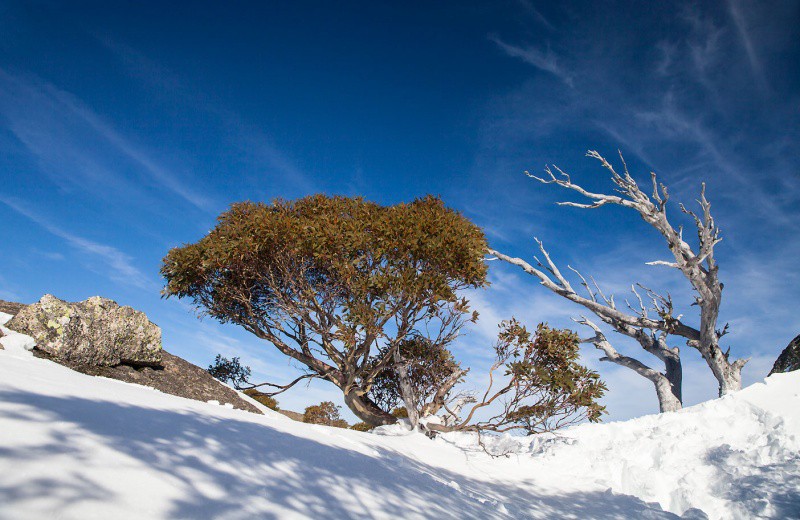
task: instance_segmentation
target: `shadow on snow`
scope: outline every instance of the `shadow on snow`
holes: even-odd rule
[[[632,496],[598,492],[576,493],[557,495],[537,493],[533,485],[522,487],[506,482],[486,482],[421,463],[390,449],[371,445],[377,454],[371,455],[296,436],[262,423],[232,418],[217,418],[190,411],[161,410],[73,397],[55,397],[5,390],[0,393],[0,403],[14,403],[25,406],[0,411],[7,419],[42,422],[44,428],[61,423],[59,428],[50,427],[46,441],[34,446],[0,446],[0,459],[12,469],[16,463],[59,455],[74,458],[76,471],[43,479],[31,478],[15,486],[0,483],[0,502],[8,512],[41,495],[47,496],[55,510],[63,511],[76,503],[114,501],[114,492],[81,463],[93,459],[86,444],[79,441],[89,435],[96,436],[102,445],[137,460],[167,479],[178,479],[184,491],[169,504],[168,518],[277,518],[271,503],[296,516],[327,518],[376,517],[413,518],[631,518],[678,518]],[[64,422],[70,426],[65,434]]]

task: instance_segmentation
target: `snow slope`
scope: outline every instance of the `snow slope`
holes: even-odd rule
[[[682,513],[691,508],[699,508],[711,518],[800,518],[800,371],[789,374],[777,374],[736,394],[688,408],[676,413],[647,416],[632,420],[602,425],[585,424],[570,429],[557,436],[498,440],[490,449],[512,452],[528,455],[537,472],[570,468],[573,472],[591,475],[597,482],[618,492],[634,495],[648,502],[657,502],[666,510]],[[462,445],[468,446],[470,441],[466,438]]]
[[[613,518],[701,518],[731,518],[800,518],[800,373],[775,376],[736,395],[665,416],[650,416],[622,423],[578,426],[557,437],[497,440],[489,449],[514,452],[496,459],[475,448],[474,438],[454,434],[434,440],[389,426],[379,435],[296,423],[266,408],[263,416],[163,394],[149,388],[77,373],[51,362],[32,357],[13,336],[0,339],[7,348],[0,351],[0,519],[177,518]]]

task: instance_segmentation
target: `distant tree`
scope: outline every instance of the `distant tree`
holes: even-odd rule
[[[339,407],[329,400],[316,405],[310,406],[305,409],[303,416],[303,422],[307,423],[324,425],[342,428],[348,428],[349,424],[340,417]]]
[[[470,311],[467,300],[459,296],[459,290],[486,286],[485,238],[481,230],[457,212],[447,208],[440,199],[428,196],[409,203],[385,207],[357,198],[313,196],[294,201],[277,201],[271,205],[247,202],[235,204],[219,217],[217,226],[196,243],[172,249],[164,259],[161,271],[167,282],[163,295],[191,298],[199,308],[220,321],[240,325],[304,367],[308,371],[288,385],[278,386],[281,392],[302,379],[317,378],[329,381],[342,390],[346,405],[362,420],[372,425],[391,424],[397,419],[370,399],[370,388],[380,372],[403,361],[398,349],[407,338],[426,337],[432,345],[448,345],[466,323],[478,318]]]
[[[367,432],[373,429],[375,427],[365,422],[358,422],[350,427],[350,429],[363,432]]]
[[[448,403],[444,405],[446,412],[441,422],[429,422],[425,428],[434,431],[464,431],[501,433],[513,430],[523,430],[527,435],[551,431],[585,420],[598,423],[606,409],[598,403],[606,389],[598,374],[579,363],[579,338],[573,331],[553,329],[540,323],[534,335],[513,318],[502,323],[495,348],[496,360],[490,370],[488,387],[480,399],[459,400],[457,410]],[[461,417],[461,407],[471,403],[469,407]],[[479,412],[484,412],[479,420]]]
[[[250,388],[243,390],[244,394],[252,398],[263,405],[273,410],[277,411],[280,410],[278,401],[272,396],[267,393],[260,392],[255,388]]]
[[[584,317],[575,320],[591,329],[595,335],[585,340],[604,353],[602,360],[623,366],[650,380],[654,384],[662,413],[682,408],[682,369],[679,348],[668,344],[669,336],[679,337],[686,345],[699,351],[719,383],[719,396],[741,389],[741,369],[748,363],[746,359],[730,360],[728,351],[721,349],[720,340],[728,331],[728,324],[719,329],[718,321],[723,285],[719,280],[714,248],[721,238],[702,185],[699,203],[701,211],[699,215],[679,204],[679,209],[693,220],[698,236],[697,250],[684,240],[682,226],[675,228],[667,218],[668,189],[657,182],[655,173],[651,173],[652,197],[646,194],[629,173],[621,154],[620,158],[624,168],[623,174],[619,174],[610,163],[596,151],[588,151],[587,156],[596,159],[611,175],[617,194],[610,195],[591,192],[572,182],[571,177],[556,166],[557,177],[548,166],[546,179],[526,174],[543,184],[554,184],[573,191],[588,199],[588,203],[563,202],[559,205],[588,209],[599,208],[608,205],[618,205],[633,210],[662,236],[672,257],[670,261],[660,260],[648,263],[677,269],[695,292],[694,302],[699,312],[699,329],[687,324],[682,315],[676,315],[670,294],[665,296],[639,284],[631,286],[636,300],[631,304],[626,302],[627,309],[618,307],[613,295],[606,295],[591,277],[592,285],[576,270],[570,267],[586,291],[586,296],[580,295],[552,260],[541,242],[537,240],[544,263],[538,261],[538,269],[522,259],[508,256],[493,249],[488,250],[489,254],[521,268],[538,279],[546,288],[588,309],[617,332],[636,340],[644,350],[664,364],[663,372],[651,367],[635,358],[620,354],[597,325]]]
[[[232,359],[228,359],[218,354],[215,359],[214,363],[208,366],[207,370],[213,377],[224,383],[230,382],[238,391],[245,385],[249,385],[249,378],[251,374],[251,370],[249,366],[242,366],[238,357],[233,357]]]

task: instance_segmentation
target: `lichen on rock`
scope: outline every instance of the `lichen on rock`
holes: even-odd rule
[[[109,299],[95,296],[81,302],[70,303],[48,294],[35,303],[24,308],[6,324],[9,329],[31,336],[36,342],[36,348],[57,359],[95,366],[113,366],[124,364],[135,366],[160,366],[162,357],[161,329],[149,321],[145,314],[130,307],[120,305]]]

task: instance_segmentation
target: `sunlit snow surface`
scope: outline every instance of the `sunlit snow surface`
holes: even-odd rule
[[[54,363],[32,357],[19,338],[5,337],[0,355],[0,519],[255,518],[653,518],[800,518],[800,373],[774,376],[737,394],[676,413],[611,424],[579,426],[556,436],[523,439],[505,438],[489,443],[488,450],[508,455],[494,459],[476,447],[474,437],[452,434],[434,441],[392,426],[380,435],[296,423],[268,409],[263,416],[166,395],[149,388],[76,373]]]

